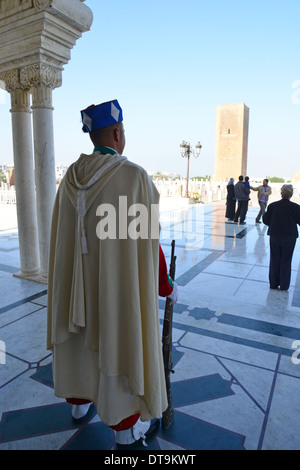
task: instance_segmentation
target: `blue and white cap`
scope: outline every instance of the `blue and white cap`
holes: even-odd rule
[[[86,133],[89,133],[98,129],[104,128],[116,123],[123,121],[123,115],[122,110],[117,100],[114,100],[97,105],[92,105],[85,109],[81,111],[81,117],[83,125],[82,131]]]

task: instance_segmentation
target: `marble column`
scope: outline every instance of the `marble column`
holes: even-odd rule
[[[54,146],[53,117],[52,94],[52,90],[61,85],[61,79],[62,69],[45,64],[37,63],[27,67],[23,67],[20,71],[20,81],[22,85],[30,88],[32,95],[32,106],[34,151],[37,210],[38,229],[39,239],[40,273],[39,282],[47,283],[48,273],[48,264],[52,214],[56,191],[55,159]]]
[[[40,282],[47,282],[51,224],[52,214],[56,191],[55,159],[54,148],[53,118],[52,95],[52,89],[49,87],[41,86],[32,88],[33,131],[34,141],[35,171],[37,206],[38,227],[39,235],[40,267]]]
[[[15,89],[10,89],[11,98],[12,128],[14,160],[15,181],[17,205],[17,211],[19,242],[20,256],[20,272],[16,276],[32,280],[38,280],[39,274],[39,261],[38,238],[36,206],[33,160],[32,136],[30,101],[30,91],[25,89],[17,88]]]

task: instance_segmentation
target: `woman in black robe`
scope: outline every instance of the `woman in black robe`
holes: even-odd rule
[[[231,178],[230,179],[227,186],[227,193],[226,206],[226,210],[225,217],[230,221],[234,220],[236,202],[234,188],[234,180],[235,179]]]

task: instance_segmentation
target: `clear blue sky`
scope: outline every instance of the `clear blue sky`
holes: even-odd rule
[[[79,153],[93,150],[88,137],[81,132],[80,110],[89,105],[117,98],[123,109],[127,143],[124,154],[131,160],[150,170],[186,173],[186,160],[181,157],[179,147],[181,140],[190,141],[194,146],[199,139],[203,146],[200,158],[191,160],[190,171],[191,176],[213,174],[214,166],[216,106],[220,104],[244,102],[250,109],[248,164],[247,172],[251,176],[290,176],[300,169],[300,0],[254,0],[245,3],[240,0],[153,0],[149,1],[133,0],[86,0],[85,4],[93,10],[94,20],[90,31],[83,34],[71,52],[71,58],[63,73],[63,86],[53,91],[56,162],[69,164],[78,158]],[[0,109],[2,150],[0,156],[0,162],[12,161],[9,98],[2,95]]]

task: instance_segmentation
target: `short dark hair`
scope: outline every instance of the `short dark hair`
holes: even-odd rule
[[[241,174],[239,177],[239,181],[243,181],[243,176]]]

